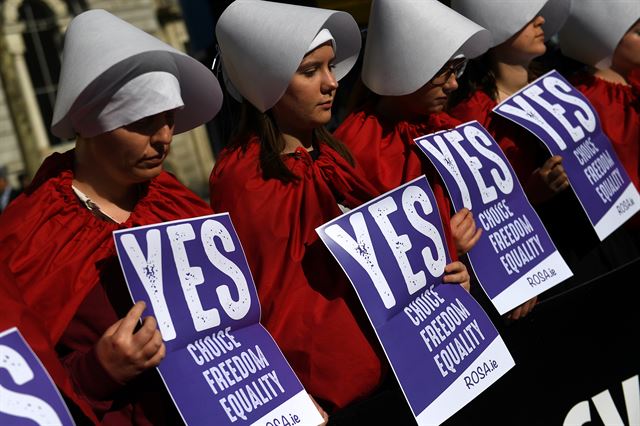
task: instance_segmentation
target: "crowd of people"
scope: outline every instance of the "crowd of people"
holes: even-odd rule
[[[435,195],[452,261],[445,269],[443,281],[478,293],[464,260],[483,232],[468,209],[453,210],[442,180],[412,139],[476,119],[491,133],[510,161],[526,193],[580,283],[599,276],[640,256],[639,214],[600,243],[572,191],[560,156],[552,156],[533,135],[491,112],[496,105],[549,69],[559,67],[599,112],[603,128],[635,186],[639,187],[640,141],[640,3],[625,1],[537,0],[523,1],[453,0],[450,8],[435,0],[373,0],[360,70],[361,31],[349,13],[259,0],[236,0],[222,14],[215,29],[220,51],[223,88],[209,68],[107,12],[95,9],[74,17],[67,30],[52,128],[56,136],[76,139],[75,149],[47,157],[28,187],[0,214],[0,330],[18,326],[65,396],[77,420],[105,424],[177,424],[181,420],[154,367],[161,363],[166,351],[154,317],[144,315],[144,303],[131,303],[111,237],[114,230],[229,211],[249,262],[262,308],[262,321],[330,424],[412,424],[412,415],[365,314],[346,277],[314,230],[340,214],[419,176],[426,175]],[[241,102],[241,116],[210,176],[210,203],[203,201],[162,168],[174,136],[212,120],[224,102]],[[340,80],[351,71],[361,75],[350,94],[351,110],[332,134],[327,129]],[[536,297],[505,315],[505,322],[521,319],[535,310]]]

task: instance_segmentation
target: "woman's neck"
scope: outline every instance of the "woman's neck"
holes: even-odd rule
[[[607,68],[605,69],[592,69],[592,74],[601,79],[613,83],[625,85],[629,85],[624,73],[616,70],[612,68]]]
[[[73,185],[85,195],[105,213],[115,221],[119,223],[125,222],[128,218],[133,210],[138,200],[139,194],[139,187],[135,184],[131,184],[127,185],[115,182],[108,178],[108,174],[95,165],[87,163],[76,157],[74,173]]]
[[[508,63],[500,61],[497,61],[492,64],[492,68],[496,81],[497,97],[498,95],[497,103],[501,102],[519,90],[526,86],[529,82],[529,78],[528,65],[516,63]]]
[[[281,134],[285,144],[282,154],[288,154],[297,151],[295,150],[301,147],[309,151],[313,150],[313,131],[301,131],[289,130],[283,132],[281,128]]]

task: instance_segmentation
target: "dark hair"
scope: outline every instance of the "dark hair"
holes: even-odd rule
[[[355,83],[348,98],[346,108],[347,114],[350,114],[362,108],[366,105],[375,103],[382,97],[375,93],[368,88],[364,83],[360,76]]]
[[[482,90],[494,101],[498,99],[498,93],[495,75],[491,67],[491,57],[492,49],[479,57],[469,61],[462,76],[458,80],[458,88],[450,95],[448,103],[449,108],[453,107],[470,97],[478,90]],[[536,58],[529,64],[528,73],[529,73],[528,80],[532,81],[542,75],[546,70],[540,61]]]
[[[454,106],[466,99],[478,90],[482,90],[494,100],[498,97],[496,82],[495,76],[491,68],[490,61],[489,52],[488,52],[477,58],[469,60],[463,74],[458,80],[458,89],[452,92],[449,98],[449,105]]]
[[[297,182],[300,178],[291,171],[282,160],[281,154],[285,147],[285,142],[275,120],[269,111],[262,113],[250,103],[244,99],[242,106],[239,124],[230,141],[229,148],[247,150],[248,142],[253,135],[258,136],[260,140],[260,150],[259,161],[264,179],[278,179],[285,183]],[[334,150],[353,166],[355,164],[352,154],[342,142],[335,138],[331,134],[323,125],[313,130],[313,142],[326,144]]]

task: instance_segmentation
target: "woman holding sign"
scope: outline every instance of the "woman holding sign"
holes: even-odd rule
[[[546,52],[545,42],[559,30],[567,16],[569,4],[567,0],[540,0],[525,2],[513,0],[511,7],[505,7],[510,1],[498,3],[485,0],[452,0],[452,7],[470,19],[488,29],[492,35],[491,49],[479,58],[471,60],[460,83],[461,87],[452,97],[451,104],[455,105],[451,111],[452,115],[464,121],[477,120],[491,133],[507,156],[532,203],[538,204],[552,198],[555,194],[568,188],[569,184],[560,155],[548,158],[548,154],[535,137],[511,122],[490,112],[496,105],[527,85],[532,78],[531,62]]]
[[[80,396],[90,404],[97,418],[104,424],[178,424],[180,419],[154,368],[164,357],[164,345],[154,319],[148,316],[139,324],[146,306],[141,302],[132,307],[115,252],[112,230],[210,214],[209,206],[162,169],[174,134],[187,131],[211,119],[220,108],[222,96],[218,82],[208,69],[195,60],[103,10],[92,10],[77,16],[68,27],[51,132],[63,139],[77,138],[75,149],[46,159],[26,192],[12,203],[0,218],[0,261],[9,267],[25,303],[37,315]],[[0,301],[0,312],[10,308]]]
[[[595,234],[578,200],[571,191],[566,191],[570,184],[560,156],[549,157],[548,151],[534,135],[516,124],[492,112],[495,106],[529,84],[535,76],[531,65],[533,60],[545,53],[546,49],[544,42],[560,30],[568,17],[570,3],[566,0],[539,0],[528,2],[512,1],[513,7],[504,7],[505,2],[497,3],[486,0],[452,0],[452,7],[490,30],[493,38],[492,47],[485,55],[472,61],[461,83],[461,88],[456,97],[460,102],[452,108],[451,114],[463,120],[478,120],[495,138],[514,168],[531,202],[537,209],[554,242],[574,273],[574,277],[562,286],[557,287],[555,291],[563,291],[573,284],[577,284],[594,278],[637,257],[638,250],[628,236],[618,230],[601,243]]]
[[[353,18],[346,13],[256,0],[240,0],[228,7],[217,24],[216,33],[220,46],[223,69],[231,92],[242,98],[243,113],[238,132],[217,162],[210,179],[212,207],[217,211],[229,211],[244,247],[257,286],[262,308],[262,322],[273,336],[307,390],[330,412],[350,406],[353,424],[402,420],[399,413],[411,418],[399,389],[386,393],[382,391],[388,367],[360,305],[344,274],[315,232],[316,228],[341,214],[340,206],[354,207],[378,195],[357,166],[347,148],[322,127],[330,120],[332,104],[339,79],[346,75],[356,61],[360,46],[360,32]],[[462,263],[448,265],[446,281],[468,283],[468,275]],[[367,397],[370,405],[351,404]],[[332,421],[340,421],[337,414]]]
[[[383,193],[424,174],[428,177],[437,200],[451,255],[454,259],[470,250],[478,239],[481,231],[476,225],[471,212],[465,208],[451,216],[451,206],[443,185],[435,170],[413,142],[414,138],[454,127],[460,123],[444,112],[448,97],[457,87],[456,78],[465,67],[466,58],[478,55],[486,49],[488,34],[483,29],[434,0],[425,0],[420,2],[377,0],[372,4],[362,74],[361,99],[355,100],[356,108],[334,132],[334,136],[342,140],[351,150],[370,181]],[[434,34],[446,33],[448,37],[435,39]]]
[[[611,141],[620,160],[635,186],[640,190],[640,20],[640,3],[624,1],[588,2],[573,2],[571,10],[571,14],[560,34],[560,46],[563,54],[589,66],[589,72],[583,72],[574,76],[571,81],[589,100],[598,113],[603,131]],[[636,214],[627,224],[637,235],[640,228],[640,215]]]

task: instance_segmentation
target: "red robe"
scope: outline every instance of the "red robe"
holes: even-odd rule
[[[285,183],[276,179],[264,180],[259,163],[260,146],[257,138],[253,138],[245,151],[239,149],[223,151],[210,177],[211,205],[215,211],[228,211],[241,240],[257,287],[262,309],[262,322],[275,339],[308,392],[340,409],[353,401],[368,395],[379,385],[383,377],[385,365],[378,349],[374,349],[375,338],[347,278],[315,232],[315,228],[342,214],[337,203],[353,208],[378,194],[356,169],[327,145],[319,144],[320,156],[314,161],[306,150],[299,148],[295,153],[282,156],[284,163],[301,180],[296,183]]]
[[[629,78],[630,86],[608,82],[600,78],[584,73],[580,73],[571,79],[572,84],[587,97],[598,113],[603,131],[611,141],[616,152],[622,164],[635,186],[640,190],[640,69]],[[636,214],[628,223],[636,229],[640,228],[640,215]]]
[[[60,362],[51,342],[37,315],[25,303],[16,284],[15,279],[5,264],[0,262],[0,303],[2,315],[0,315],[0,331],[15,327],[17,327],[46,369],[63,394],[79,407],[87,418],[96,423],[98,422],[89,404],[75,392],[71,379]]]
[[[349,115],[333,134],[347,145],[364,171],[367,178],[382,194],[424,174],[430,183],[434,193],[442,222],[448,247],[453,260],[457,260],[457,254],[451,233],[451,205],[443,183],[437,172],[428,159],[415,144],[413,139],[425,135],[457,126],[460,122],[445,113],[430,114],[426,120],[419,122],[403,121],[392,123],[384,123],[376,115],[371,104]]]
[[[211,210],[205,203],[165,171],[153,179],[142,191],[141,198],[127,221],[122,224],[110,223],[97,218],[80,203],[71,187],[73,178],[73,150],[63,154],[54,154],[45,160],[27,191],[15,200],[0,217],[0,261],[6,265],[14,276],[19,293],[30,310],[36,314],[49,342],[55,346],[77,389],[105,424],[124,424],[132,422],[142,424],[162,422],[162,406],[171,409],[171,403],[159,404],[159,398],[169,400],[154,370],[149,370],[124,387],[115,384],[96,360],[93,348],[106,329],[124,315],[132,305],[117,259],[112,234],[114,230],[209,214]],[[57,367],[45,361],[45,366],[51,369]],[[65,390],[65,383],[57,381],[58,386]],[[30,333],[26,334],[27,341],[34,337]],[[154,389],[150,389],[149,380],[153,381]]]

